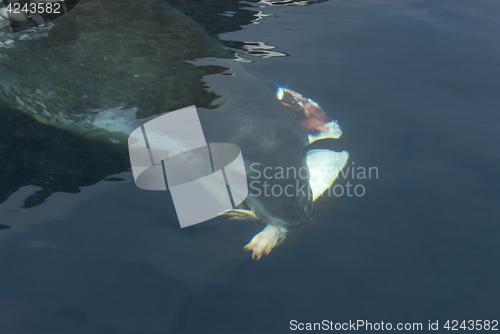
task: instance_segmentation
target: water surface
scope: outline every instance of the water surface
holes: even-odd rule
[[[1,187],[0,223],[12,227],[0,231],[0,327],[2,333],[288,333],[290,319],[306,322],[364,320],[375,322],[421,322],[426,330],[428,321],[498,319],[499,309],[499,162],[500,20],[500,4],[494,1],[328,1],[305,6],[227,5],[216,10],[229,26],[211,31],[248,62],[244,66],[273,89],[275,84],[286,85],[319,102],[326,112],[338,121],[350,140],[350,152],[354,166],[378,167],[378,178],[352,180],[366,188],[364,197],[344,197],[335,213],[298,242],[277,249],[258,262],[240,248],[261,228],[249,224],[219,220],[180,230],[168,195],[136,189],[122,152],[78,138],[2,108],[0,137]],[[251,45],[268,45],[267,52],[248,52]]]

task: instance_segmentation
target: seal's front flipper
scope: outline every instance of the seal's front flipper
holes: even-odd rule
[[[252,257],[253,259],[258,260],[264,255],[268,255],[274,247],[278,246],[284,239],[286,235],[287,229],[281,226],[267,225],[261,232],[254,236],[250,242],[244,247],[245,250],[253,252]]]
[[[328,189],[333,185],[339,174],[347,164],[349,157],[348,151],[337,152],[329,150],[312,150],[307,155],[307,164],[309,171],[309,182],[313,197],[313,201],[315,201]]]

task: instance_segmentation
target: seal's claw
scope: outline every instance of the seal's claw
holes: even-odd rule
[[[245,250],[253,252],[252,257],[253,259],[258,260],[264,255],[264,256],[269,254],[273,248],[277,246],[284,240],[287,230],[286,228],[279,226],[268,225],[261,232],[254,236],[250,242],[244,247]]]

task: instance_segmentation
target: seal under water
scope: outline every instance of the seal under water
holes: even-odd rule
[[[307,167],[306,157],[302,153],[303,148],[310,142],[303,128],[262,82],[247,73],[218,40],[210,36],[196,23],[161,0],[90,0],[81,2],[69,13],[57,19],[45,38],[33,39],[17,39],[13,48],[0,49],[0,104],[27,113],[41,122],[93,139],[125,146],[130,133],[153,116],[191,105],[197,106],[207,141],[233,143],[241,148],[249,178],[261,175],[264,169],[290,168],[298,171]],[[305,224],[311,221],[313,206],[308,179],[297,179],[297,187],[305,187],[306,191],[291,196],[248,197],[242,210],[227,214],[239,214],[258,221],[266,226],[249,244],[255,258],[259,258],[284,240],[289,232],[302,230]],[[275,179],[267,180],[270,186],[286,187],[289,180]],[[261,184],[256,189],[264,190]]]

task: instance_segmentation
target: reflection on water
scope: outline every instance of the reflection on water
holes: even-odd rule
[[[142,16],[134,12],[134,26],[126,30],[127,19],[113,22],[102,18],[111,10],[118,11],[124,16],[130,6],[94,8],[95,13],[83,9],[93,7],[81,5],[70,13],[55,20],[55,28],[49,30],[51,38],[42,36],[40,40],[17,39],[10,49],[5,49],[0,57],[0,65],[3,69],[0,84],[3,90],[1,115],[3,129],[0,133],[0,155],[2,162],[0,201],[5,201],[9,195],[26,185],[34,185],[41,188],[24,201],[24,207],[32,207],[41,203],[54,192],[78,192],[80,187],[94,184],[109,175],[128,169],[127,153],[112,145],[86,140],[41,124],[20,113],[4,107],[18,108],[33,115],[40,121],[65,129],[73,122],[81,123],[73,132],[90,125],[98,114],[89,111],[113,108],[127,100],[127,107],[139,107],[138,117],[145,117],[190,105],[212,108],[212,101],[219,96],[207,91],[201,80],[203,76],[221,72],[224,68],[213,66],[195,66],[185,61],[208,56],[230,56],[230,52],[225,51],[212,39],[190,21],[160,6],[150,8],[160,12],[159,20],[152,21],[144,7]],[[178,26],[172,31],[163,21],[161,13]],[[6,38],[12,36],[2,30],[0,34]],[[124,124],[125,131],[136,126]],[[103,27],[109,21],[113,28]],[[184,40],[196,40],[187,45]],[[108,122],[118,124],[118,118]],[[155,33],[163,38],[156,41]],[[114,31],[115,35],[105,35]]]
[[[365,197],[343,200],[334,215],[290,247],[278,248],[265,259],[253,262],[240,246],[260,230],[259,226],[214,221],[187,229],[179,229],[171,202],[167,195],[142,191],[133,184],[124,153],[108,145],[94,143],[40,123],[19,112],[3,108],[0,114],[0,287],[0,326],[2,333],[289,333],[289,321],[319,322],[325,319],[335,322],[363,319],[373,322],[444,322],[450,319],[498,319],[500,233],[498,228],[499,206],[499,106],[500,47],[498,38],[500,5],[497,1],[471,2],[378,0],[374,1],[325,2],[319,5],[270,7],[259,10],[280,14],[264,20],[276,37],[248,39],[266,26],[262,24],[239,29],[256,18],[248,3],[182,3],[190,17],[195,17],[212,36],[235,30],[240,40],[258,40],[286,51],[290,57],[255,58],[246,68],[260,77],[288,85],[316,101],[341,124],[349,137],[355,165],[378,166],[380,177],[367,183]]]
[[[5,129],[1,134],[2,148],[0,154],[4,160],[0,198],[1,202],[22,186],[35,185],[42,188],[25,200],[24,207],[31,207],[41,203],[55,191],[77,192],[79,187],[93,184],[109,175],[128,169],[127,153],[114,146],[85,140],[43,125],[6,107],[19,108],[35,116],[39,121],[65,129],[68,122],[93,123],[94,112],[114,107],[127,101],[125,108],[138,107],[138,117],[145,117],[190,105],[211,108],[218,95],[208,89],[201,79],[207,75],[223,72],[225,68],[214,66],[195,66],[185,61],[206,56],[231,56],[201,32],[191,28],[191,22],[167,12],[170,20],[177,20],[177,30],[162,39],[170,41],[165,45],[151,37],[156,33],[163,36],[161,22],[154,23],[147,14],[134,14],[134,27],[129,31],[119,28],[122,21],[112,23],[118,33],[109,40],[104,27],[106,21],[95,13],[88,17],[92,10],[82,10],[83,6],[77,6],[72,12],[55,20],[55,28],[49,30],[51,38],[45,37],[38,41],[28,39],[17,41],[18,47],[4,50],[1,60],[4,65],[3,76],[0,82],[3,92],[1,115]],[[256,23],[266,16],[252,8],[271,5],[271,3],[241,3],[237,1],[207,2],[175,2],[171,4],[188,14],[213,35],[242,29],[243,25]],[[286,55],[275,51],[264,42],[248,42],[224,41],[236,54],[240,51],[265,58]],[[76,25],[85,25],[86,37],[81,37]],[[198,42],[187,45],[182,41],[194,39]],[[112,8],[122,12],[127,10],[128,6]],[[294,2],[278,2],[273,5],[290,5]],[[103,6],[101,16],[112,9]],[[126,130],[136,128],[131,123]],[[165,11],[153,6],[152,10]],[[98,139],[100,134],[90,135]],[[213,9],[203,11],[207,6]],[[144,32],[150,37],[144,39]],[[234,13],[228,17],[224,13]],[[62,112],[59,106],[65,106]]]
[[[243,30],[245,25],[254,24],[260,24],[263,19],[272,18],[275,14],[267,13],[265,8],[269,6],[305,6],[326,1],[322,0],[296,1],[297,0],[267,1],[263,0],[259,1],[253,0],[248,1],[230,0],[199,0],[195,1],[187,0],[167,0],[167,2],[185,14],[191,17],[209,33],[213,36],[218,36],[225,33]],[[225,46],[235,53],[244,63],[252,61],[242,55],[246,55],[265,58],[289,56],[285,53],[280,51],[278,46],[269,45],[266,41],[221,40]]]
[[[4,202],[9,196],[20,188],[31,184],[39,188],[18,205],[29,208],[40,204],[53,193],[60,192],[77,193],[81,187],[95,184],[110,175],[118,173],[129,168],[128,152],[113,145],[82,139],[82,138],[40,123],[28,116],[17,111],[4,108],[0,108],[0,121],[2,125],[2,131],[0,131],[0,158],[2,162],[0,166],[0,202]]]

